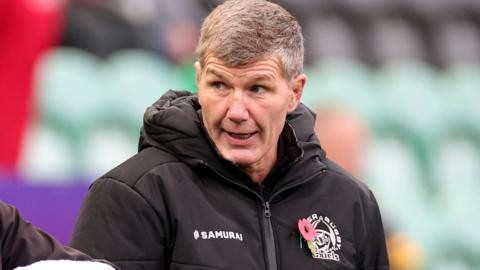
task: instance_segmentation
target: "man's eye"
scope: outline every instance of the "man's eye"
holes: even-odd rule
[[[211,82],[212,87],[216,89],[221,90],[225,89],[225,84],[221,82],[217,81],[212,83]]]
[[[251,89],[252,92],[257,93],[261,93],[266,91],[267,90],[266,87],[265,87],[258,85],[254,85]]]

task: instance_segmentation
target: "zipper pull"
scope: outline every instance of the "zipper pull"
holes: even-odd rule
[[[264,208],[265,208],[264,214],[266,218],[270,218],[271,216],[270,206],[269,202],[265,202],[264,204]]]

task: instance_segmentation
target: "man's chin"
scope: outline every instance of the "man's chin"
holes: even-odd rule
[[[228,153],[222,154],[224,158],[241,167],[248,167],[256,162],[256,160],[252,154],[252,150],[250,149],[246,149],[244,150],[239,150],[229,151]]]

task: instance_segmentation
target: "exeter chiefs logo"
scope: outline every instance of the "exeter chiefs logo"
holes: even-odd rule
[[[304,229],[309,230],[308,227],[312,229],[312,234],[307,243],[309,248],[312,253],[312,257],[318,259],[323,259],[330,260],[339,261],[339,256],[337,253],[341,248],[341,238],[338,230],[335,225],[328,217],[324,216],[318,216],[317,214],[313,214],[307,218],[299,221],[299,228],[303,236],[305,232],[302,232],[301,223],[305,226]]]

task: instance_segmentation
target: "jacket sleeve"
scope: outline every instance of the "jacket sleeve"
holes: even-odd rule
[[[367,208],[367,215],[366,219],[368,223],[368,235],[367,240],[362,250],[362,256],[363,260],[361,264],[361,269],[368,270],[389,270],[389,263],[386,245],[384,230],[379,208],[376,200],[372,192],[370,190],[370,196]]]
[[[77,260],[90,260],[88,256],[71,248],[62,246],[58,241],[48,234],[38,229],[29,222],[25,221],[20,215],[18,210],[15,207],[5,204],[0,200],[0,235],[1,243],[0,250],[1,254],[0,258],[2,263],[1,269],[6,270],[14,269],[15,267],[28,265],[39,260],[56,260],[60,259]]]
[[[96,258],[106,259],[124,270],[149,269],[165,269],[166,260],[164,244],[165,240],[162,222],[154,208],[135,190],[131,186],[111,178],[104,178],[98,180],[92,185],[83,204],[79,218],[76,224],[71,242],[71,246],[80,250]]]

